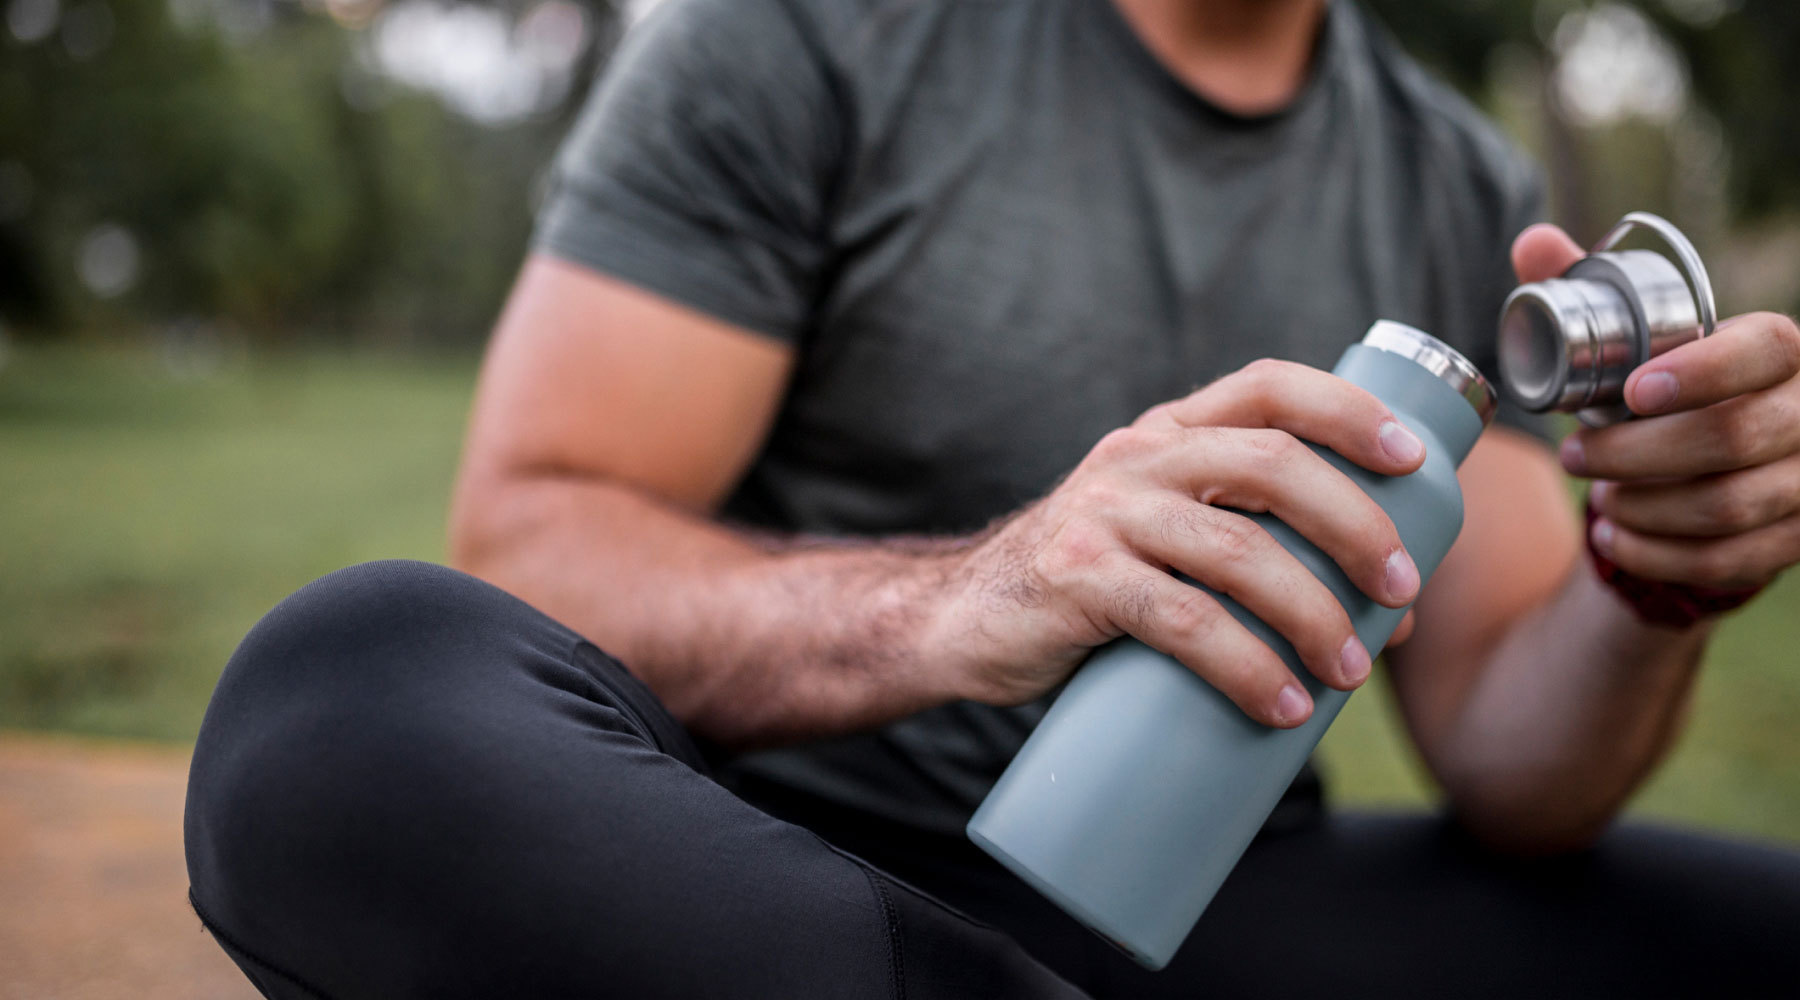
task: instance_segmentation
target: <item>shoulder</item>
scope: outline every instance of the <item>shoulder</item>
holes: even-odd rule
[[[1495,122],[1454,89],[1428,72],[1404,51],[1384,26],[1352,0],[1337,0],[1346,24],[1347,43],[1354,49],[1368,96],[1379,104],[1398,141],[1406,144],[1428,180],[1459,188],[1510,215],[1541,197],[1541,177],[1536,163]]]
[[[806,88],[839,99],[867,78],[879,79],[896,66],[904,67],[939,44],[945,31],[954,31],[966,11],[1014,4],[1016,0],[658,0],[625,30],[607,72],[622,76],[636,71],[682,85],[725,91],[726,99],[783,98]]]
[[[700,60],[721,60],[728,64],[788,61],[790,70],[795,48],[812,49],[820,47],[814,8],[824,5],[794,0],[654,0],[629,24],[613,57],[614,67],[646,55],[664,61],[685,56]]]
[[[634,128],[653,135],[740,135],[765,141],[835,129],[839,120],[838,60],[821,19],[831,5],[815,0],[656,0],[631,21],[596,81],[588,105],[572,137],[574,149],[608,144],[623,130]]]

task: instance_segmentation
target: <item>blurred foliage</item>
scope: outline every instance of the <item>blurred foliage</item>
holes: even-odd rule
[[[529,196],[565,123],[566,111],[499,126],[468,121],[431,96],[381,80],[357,58],[358,35],[329,18],[293,5],[275,5],[269,24],[236,38],[213,19],[178,25],[166,0],[82,0],[107,12],[109,29],[97,53],[51,38],[30,45],[0,32],[0,161],[26,177],[28,210],[0,222],[0,317],[28,332],[126,328],[139,323],[200,322],[269,341],[304,333],[408,341],[479,339],[512,275],[530,225]],[[120,227],[136,241],[139,277],[126,293],[110,299],[84,286],[75,265],[85,240],[101,225]]]
[[[148,327],[195,328],[265,342],[328,338],[400,344],[473,343],[486,331],[517,263],[531,224],[531,200],[556,142],[583,95],[579,85],[546,112],[496,124],[467,118],[434,95],[398,84],[371,57],[371,24],[400,0],[0,0],[8,15],[47,9],[59,27],[37,37],[0,24],[0,330],[49,335],[91,330],[107,335]],[[1727,227],[1800,217],[1800,137],[1792,96],[1800,91],[1800,6],[1776,0],[1446,0],[1365,0],[1415,54],[1500,115],[1547,163],[1559,219],[1586,240],[1628,207],[1661,209],[1718,246]],[[1641,14],[1679,54],[1694,103],[1671,121],[1626,120],[1602,126],[1572,121],[1552,85],[1561,29],[1573,15],[1626,8]],[[580,76],[598,66],[621,18],[608,0],[585,0],[589,37]],[[130,277],[109,290],[82,273],[83,254],[118,250],[128,241]],[[496,9],[516,28],[534,0],[504,0]],[[1772,279],[1746,292],[1765,299],[1800,293]],[[1526,67],[1525,111],[1505,107],[1509,85],[1517,105],[1520,66]],[[1751,247],[1738,254],[1754,264],[1769,252]]]
[[[1731,159],[1728,193],[1732,212],[1740,221],[1800,208],[1800,115],[1792,101],[1800,89],[1800,5],[1786,0],[1644,0],[1628,5],[1644,15],[1682,56],[1695,101],[1730,139]],[[1491,85],[1496,54],[1511,46],[1543,55],[1566,15],[1597,6],[1577,0],[1444,0],[1422,3],[1405,0],[1362,0],[1384,20],[1408,49],[1466,92],[1483,95]]]

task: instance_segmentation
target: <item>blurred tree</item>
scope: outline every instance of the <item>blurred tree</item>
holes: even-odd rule
[[[502,0],[484,8],[451,0],[0,0],[0,325],[47,334],[193,321],[224,325],[261,339],[326,336],[411,344],[475,341],[486,331],[530,230],[530,201],[556,141],[585,95],[581,85],[603,61],[623,19],[610,0]],[[1800,89],[1800,5],[1774,0],[1365,0],[1412,52],[1527,136],[1548,167],[1559,216],[1584,240],[1629,206],[1662,209],[1701,229],[1800,216],[1800,114],[1790,97]],[[578,12],[583,40],[554,92],[522,114],[496,115],[421,83],[403,84],[377,56],[388,44],[416,45],[421,21],[388,18],[421,12],[468,27],[473,12],[517,46],[558,46]],[[1591,43],[1587,77],[1568,75],[1583,19],[1617,21],[1622,10],[1673,55],[1663,70],[1694,103],[1662,116],[1596,121],[1569,107],[1570,84],[1594,81]]]
[[[116,27],[82,58],[51,37],[36,44],[13,44],[0,83],[0,155],[23,166],[33,190],[28,209],[11,227],[38,285],[5,292],[6,301],[22,298],[39,305],[38,320],[47,327],[109,320],[127,306],[154,314],[190,310],[258,327],[285,313],[301,290],[316,285],[351,212],[318,102],[308,100],[306,81],[275,73],[255,73],[217,34],[177,31],[159,0],[115,0],[107,9]],[[112,227],[136,263],[119,280],[95,289],[87,244],[101,226]]]
[[[1800,109],[1794,104],[1800,90],[1800,7],[1789,0],[1679,0],[1668,0],[1648,12],[1685,56],[1693,85],[1701,103],[1715,115],[1732,149],[1731,200],[1742,217],[1754,217],[1800,208]]]
[[[1735,220],[1747,221],[1800,209],[1800,113],[1792,99],[1800,90],[1800,6],[1785,0],[1614,0],[1588,4],[1575,0],[1444,0],[1422,3],[1399,0],[1364,0],[1391,28],[1407,48],[1464,91],[1484,98],[1492,95],[1497,55],[1509,50],[1532,54],[1548,72],[1559,30],[1570,16],[1606,7],[1627,6],[1645,17],[1679,53],[1696,103],[1717,122],[1718,131],[1729,138],[1728,204]],[[1546,89],[1546,156],[1553,174],[1559,173],[1558,157],[1571,151],[1555,148],[1558,142],[1573,142],[1575,125],[1553,91]]]
[[[388,81],[369,65],[367,36],[303,6],[133,0],[10,0],[8,23],[25,4],[47,12],[52,31],[0,31],[0,321],[42,334],[198,319],[266,340],[297,336],[357,337],[404,343],[475,340],[485,332],[529,231],[531,190],[578,97],[571,92],[542,114],[483,124],[457,113],[433,96]],[[611,7],[600,3],[591,21],[610,24]],[[260,19],[232,15],[233,9],[261,11]]]

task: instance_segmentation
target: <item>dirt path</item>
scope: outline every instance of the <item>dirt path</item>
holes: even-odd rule
[[[118,998],[141,1000],[252,1000],[258,995],[203,930],[186,902],[187,881],[181,845],[181,824],[188,755],[182,750],[90,743],[61,738],[0,734],[0,1000]]]

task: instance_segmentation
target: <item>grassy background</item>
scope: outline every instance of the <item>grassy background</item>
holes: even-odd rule
[[[175,378],[156,352],[15,351],[0,377],[0,724],[173,740],[192,739],[223,660],[260,614],[302,583],[346,564],[393,555],[441,560],[445,508],[474,369],[471,361],[428,363],[310,354],[229,365],[207,378]]]
[[[217,673],[239,637],[270,605],[312,578],[349,563],[390,556],[441,560],[445,506],[475,366],[469,359],[428,362],[310,353],[231,362],[204,378],[178,377],[160,352],[14,348],[0,376],[0,725],[176,741],[192,739]],[[1800,576],[1793,577],[1728,624],[1716,643],[1684,744],[1635,805],[1638,813],[1800,842],[1800,592]],[[1423,803],[1429,791],[1398,735],[1389,698],[1379,690],[1356,697],[1327,738],[1322,757],[1338,800],[1369,804]]]

